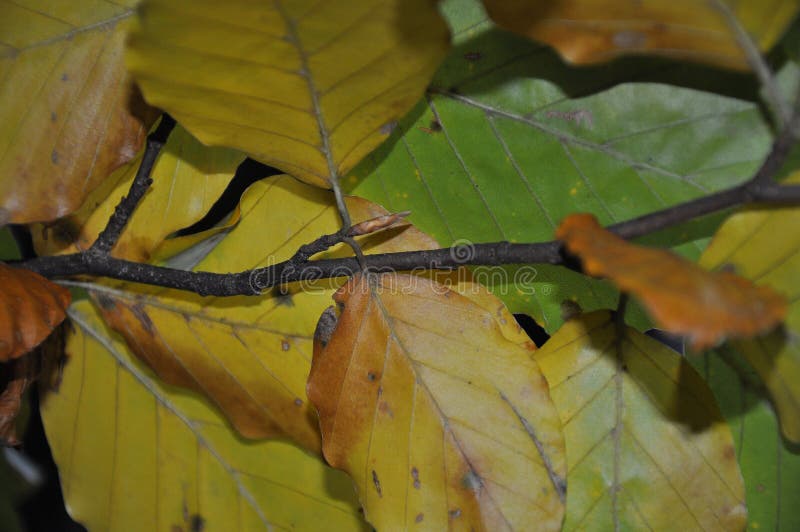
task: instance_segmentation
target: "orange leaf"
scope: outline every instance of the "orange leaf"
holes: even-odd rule
[[[747,61],[726,18],[720,10],[720,4],[728,4],[732,14],[764,51],[773,45],[794,19],[798,9],[797,1],[771,3],[768,16],[762,2],[754,0],[738,1],[698,2],[694,0],[649,1],[633,0],[483,0],[489,15],[499,25],[514,32],[551,45],[568,61],[577,64],[599,63],[622,55],[637,54],[654,54],[676,59],[688,59],[736,69],[747,69]]]
[[[54,328],[64,320],[71,296],[68,290],[49,281],[36,273],[27,270],[14,268],[0,263],[0,361],[3,362],[20,357],[38,345],[50,335]]]
[[[556,237],[564,242],[569,252],[579,257],[587,274],[610,279],[622,290],[637,296],[659,326],[669,331],[688,336],[693,349],[709,348],[727,337],[748,337],[770,330],[782,321],[787,311],[787,304],[784,298],[769,288],[755,285],[749,281],[730,272],[709,272],[665,250],[646,248],[629,243],[600,226],[595,217],[589,214],[573,214],[565,219],[557,229]]]
[[[21,407],[22,397],[33,378],[32,356],[30,355],[18,359],[4,365],[1,369],[8,370],[7,379],[5,383],[5,387],[0,395],[0,445],[8,445],[13,446],[19,444],[16,433],[16,419]]]

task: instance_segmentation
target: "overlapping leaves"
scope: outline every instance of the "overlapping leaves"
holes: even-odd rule
[[[410,220],[445,245],[467,238],[474,242],[536,242],[550,239],[557,224],[572,212],[591,212],[605,225],[645,214],[741,182],[751,175],[768,149],[772,137],[756,104],[746,100],[756,98],[746,78],[705,70],[679,70],[658,62],[624,61],[581,71],[566,67],[551,51],[493,28],[481,12],[460,2],[447,4],[458,45],[437,74],[425,99],[401,122],[390,140],[367,158],[345,182],[347,189],[396,211],[411,210]],[[552,333],[561,324],[561,302],[575,299],[585,310],[613,306],[617,294],[606,284],[544,265],[532,281],[515,276],[516,268],[507,268],[504,280],[495,280],[491,288],[513,311],[531,314]],[[689,224],[659,236],[658,245],[669,245],[688,258],[696,259],[718,221],[712,218]],[[693,74],[695,88],[678,87],[660,82],[685,82]],[[707,88],[730,94],[736,86],[738,99],[697,90]],[[619,84],[634,77],[640,82]]]
[[[720,229],[699,262],[707,268],[733,268],[736,272],[760,285],[770,286],[785,296],[790,304],[784,327],[765,337],[735,342],[734,349],[751,364],[767,387],[777,410],[784,436],[795,443],[800,442],[800,346],[798,342],[798,329],[800,325],[800,303],[797,280],[800,275],[800,236],[791,229],[800,223],[800,213],[795,207],[778,208],[753,208],[731,216]],[[794,174],[788,182],[800,183],[800,175]]]
[[[71,311],[75,327],[68,340],[67,353],[69,357],[58,389],[43,398],[42,414],[55,459],[59,465],[65,499],[72,516],[91,530],[262,530],[283,529],[316,530],[321,522],[335,530],[365,530],[347,478],[289,444],[278,442],[249,443],[234,435],[224,420],[205,400],[163,384],[131,354],[124,344],[104,324],[88,302],[76,304]]]

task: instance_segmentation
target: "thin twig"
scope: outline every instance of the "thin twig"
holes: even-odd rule
[[[175,121],[168,115],[164,114],[158,127],[147,139],[146,148],[139,168],[127,195],[117,205],[106,226],[95,241],[89,248],[88,252],[97,255],[108,255],[116,244],[130,217],[149,188],[152,183],[151,175],[158,156],[169,134],[175,125]]]
[[[776,116],[778,129],[784,128],[792,116],[792,109],[789,102],[782,96],[774,74],[762,55],[757,44],[742,25],[729,6],[721,0],[713,0],[713,5],[724,17],[751,68],[758,78],[764,89],[764,95]]]

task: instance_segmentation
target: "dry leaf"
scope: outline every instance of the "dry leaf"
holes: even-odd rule
[[[135,0],[102,3],[88,0],[43,3],[29,0],[4,3],[0,11],[0,69],[3,78],[0,93],[0,223],[47,222],[66,215],[78,208],[86,196],[116,168],[133,159],[143,142],[149,125],[156,117],[154,109],[147,107],[127,75],[122,57],[127,25],[134,12]]]
[[[501,26],[520,34],[549,44],[556,48],[566,60],[579,64],[602,62],[623,54],[640,53],[656,54],[672,58],[700,61],[722,66],[741,69],[748,68],[747,60],[719,6],[727,4],[744,28],[763,50],[767,50],[778,40],[797,14],[800,3],[795,0],[782,0],[771,3],[767,9],[761,0],[715,0],[700,2],[693,0],[592,0],[484,0],[489,15]]]
[[[563,530],[743,530],[747,519],[744,501],[744,486],[737,462],[731,433],[706,383],[679,354],[629,327],[622,332],[606,312],[596,312],[567,321],[534,356],[550,385],[552,398],[563,422],[568,466],[567,514]]]
[[[636,296],[661,328],[688,337],[693,349],[699,350],[711,347],[728,337],[747,337],[769,331],[779,324],[786,314],[787,304],[784,298],[766,286],[756,286],[748,280],[726,271],[712,273],[668,251],[643,247],[629,243],[601,227],[594,216],[587,214],[575,214],[566,218],[557,229],[556,237],[564,242],[569,252],[580,258],[585,272],[590,275],[608,278],[622,290]]]
[[[53,283],[36,273],[20,268],[12,268],[0,262],[0,363],[19,357],[33,349],[49,336],[56,326],[64,320],[71,297],[69,290]]]
[[[320,321],[308,389],[309,398],[319,412],[324,454],[329,463],[350,473],[357,486],[367,519],[379,530],[407,529],[418,526],[430,530],[462,529],[489,530],[560,530],[563,514],[565,464],[560,423],[550,400],[547,385],[529,351],[507,338],[492,313],[453,291],[426,278],[392,273],[379,276],[356,276],[333,296],[344,309],[335,325],[329,311]]]
[[[0,384],[6,384],[0,396],[0,446],[7,445],[14,446],[19,444],[16,431],[16,420],[20,410],[22,398],[25,391],[34,378],[34,367],[32,353],[0,365]]]

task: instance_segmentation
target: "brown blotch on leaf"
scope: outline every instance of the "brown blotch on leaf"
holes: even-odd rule
[[[303,401],[299,398],[296,398],[294,401],[295,406],[300,407],[303,405]]]
[[[415,518],[415,523],[419,523],[423,521],[424,519],[424,514],[422,513],[418,513]]]
[[[367,375],[367,379],[371,382],[375,381],[376,379],[376,375],[375,373],[370,371]]]
[[[435,119],[430,122],[429,127],[419,126],[418,125],[418,129],[428,134],[432,134],[440,132],[443,130],[441,123]]]
[[[449,516],[452,520],[453,519],[460,517],[462,512],[460,508],[456,508],[450,511],[449,512]]]
[[[281,340],[281,350],[283,351],[287,351],[290,349],[290,345],[288,341],[284,339],[285,340]]]

